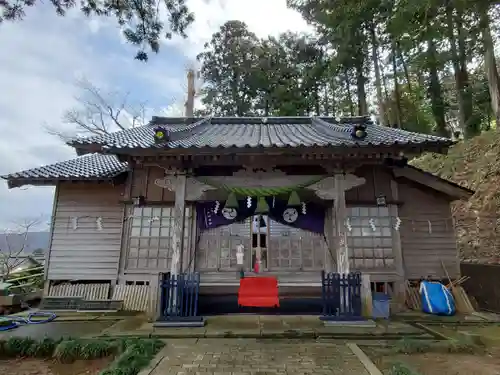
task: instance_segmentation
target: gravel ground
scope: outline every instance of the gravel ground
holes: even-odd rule
[[[26,359],[21,359],[0,361],[0,374],[17,375],[98,375],[100,371],[109,365],[113,359],[110,358],[102,358],[104,359],[92,360],[79,360],[71,364],[63,364],[48,360]]]
[[[369,349],[363,346],[362,349],[380,370],[387,374],[392,363],[397,362],[402,362],[406,364],[423,375],[500,375],[500,350],[495,349],[488,353],[479,355],[463,354],[431,353],[417,353],[409,355],[399,354],[395,355],[379,350]]]

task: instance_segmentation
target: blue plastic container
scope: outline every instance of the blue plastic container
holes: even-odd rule
[[[384,293],[376,292],[372,296],[372,314],[373,318],[381,318],[388,319],[390,315],[390,296]]]

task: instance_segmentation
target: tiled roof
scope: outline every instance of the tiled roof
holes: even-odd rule
[[[120,162],[115,155],[94,153],[85,155],[69,160],[53,164],[6,175],[0,177],[12,184],[16,181],[20,182],[29,181],[34,182],[39,181],[62,180],[69,180],[76,179],[80,180],[113,178],[128,170],[127,163]]]
[[[314,146],[349,147],[395,145],[422,145],[426,144],[449,145],[453,143],[450,139],[424,134],[415,133],[373,124],[369,118],[363,117],[344,118],[338,121],[330,117],[253,117],[217,118],[211,117],[200,119],[154,117],[151,123],[145,126],[129,129],[106,135],[84,138],[73,140],[69,144],[77,148],[81,148],[85,145],[98,145],[108,150],[129,149],[162,148],[221,148],[287,147]],[[153,137],[155,126],[161,126],[169,131],[169,141],[162,144],[155,144]],[[355,124],[363,124],[367,126],[367,137],[362,140],[354,140],[350,134],[352,129]]]

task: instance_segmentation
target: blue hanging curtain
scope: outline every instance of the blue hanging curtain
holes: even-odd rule
[[[201,231],[228,225],[238,222],[243,222],[248,218],[254,215],[255,210],[257,203],[257,199],[252,199],[251,206],[249,209],[247,206],[247,199],[242,200],[238,200],[238,209],[236,209],[236,216],[233,218],[229,218],[223,215],[223,212],[225,201],[219,201],[219,208],[216,213],[215,210],[217,204],[216,201],[198,202],[196,203],[197,221],[197,225]]]
[[[302,209],[300,206],[289,207],[287,200],[281,200],[270,197],[266,197],[266,201],[269,207],[269,211],[267,214],[271,219],[282,224],[293,227],[310,231],[316,233],[324,234],[326,208],[315,203],[306,203],[306,214],[302,213]],[[219,209],[215,213],[216,201],[202,202],[197,202],[196,207],[198,227],[201,231],[227,225],[238,222],[242,222],[255,214],[257,202],[257,198],[252,198],[252,202],[251,207],[247,207],[247,199],[238,200],[238,208],[234,217],[228,215],[224,216],[222,211],[224,207],[224,201],[219,201]],[[284,214],[287,209],[297,210],[296,219],[292,222],[284,220]]]
[[[311,203],[306,203],[306,213],[303,215],[301,206],[296,206],[290,207],[287,200],[274,199],[274,205],[273,202],[273,197],[267,197],[266,199],[269,206],[269,211],[268,216],[273,220],[279,223],[292,227],[310,231],[316,233],[324,234],[325,217],[326,213],[326,208],[318,204],[310,202]],[[298,215],[296,220],[292,222],[289,222],[284,219],[284,214],[287,209],[293,209],[297,211]]]

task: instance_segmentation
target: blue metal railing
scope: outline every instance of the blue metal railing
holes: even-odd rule
[[[347,274],[329,273],[322,271],[322,290],[323,312],[322,320],[357,320],[362,319],[361,284],[361,273],[355,272]]]
[[[198,316],[198,306],[200,279],[199,273],[187,273],[171,276],[169,272],[163,275],[160,287],[161,289],[161,309],[160,320],[167,321],[201,321],[202,317]]]

